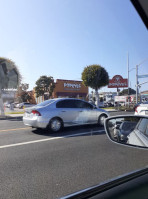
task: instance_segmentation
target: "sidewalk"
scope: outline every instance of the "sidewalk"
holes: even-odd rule
[[[22,113],[16,114],[18,113],[11,113],[7,112],[9,113],[6,112],[4,116],[1,116],[0,114],[0,120],[13,119],[20,119],[21,120],[22,119],[24,114]],[[106,111],[111,112],[117,112],[117,110],[113,109],[105,109]]]
[[[9,108],[5,108],[5,115],[3,116],[1,116],[1,111],[0,114],[0,120],[9,119],[17,119],[21,120],[23,116],[24,112],[24,110],[22,109],[14,108],[13,110]]]
[[[5,116],[10,117],[23,117],[24,114],[5,114]]]
[[[22,119],[23,115],[24,114],[6,114],[3,116],[0,115],[0,120],[13,119],[18,119],[18,120]]]

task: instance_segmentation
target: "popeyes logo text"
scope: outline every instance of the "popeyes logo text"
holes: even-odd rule
[[[123,77],[119,75],[115,75],[111,80],[109,80],[108,88],[117,88],[124,87],[128,87],[128,79],[123,79]]]
[[[81,84],[76,84],[68,83],[64,83],[64,87],[71,88],[75,88],[73,89],[77,88],[77,89],[81,88]]]

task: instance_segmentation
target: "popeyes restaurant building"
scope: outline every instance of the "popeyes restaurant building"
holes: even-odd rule
[[[86,99],[86,98],[88,94],[88,87],[84,86],[82,83],[82,81],[66,80],[61,79],[57,79],[55,84],[55,88],[53,93],[52,96],[54,98],[65,98],[63,97],[70,98],[75,98]]]
[[[86,100],[87,99],[88,91],[88,87],[84,86],[82,83],[82,81],[66,80],[61,79],[57,79],[55,83],[55,87],[51,98],[77,98]],[[36,97],[35,90],[34,93],[35,100],[37,104],[40,103],[48,99],[48,97],[47,95],[47,99],[45,99],[45,96],[42,96]]]

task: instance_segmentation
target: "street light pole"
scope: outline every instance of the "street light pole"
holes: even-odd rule
[[[129,94],[129,54],[127,54],[127,63],[128,75],[128,96]]]
[[[129,93],[130,95],[129,90],[129,54],[127,54],[127,63],[128,75],[128,108],[129,106]]]
[[[138,102],[138,65],[136,65],[136,105]]]
[[[143,60],[140,64],[136,65],[136,103],[138,103],[138,89],[139,85],[138,78],[138,66],[142,65],[144,62],[148,61],[148,58],[147,58]]]

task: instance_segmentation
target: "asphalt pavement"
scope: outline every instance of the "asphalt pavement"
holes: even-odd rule
[[[96,125],[90,125],[78,127],[65,128],[63,131],[56,134],[31,128],[23,125],[23,121],[12,118],[10,119],[0,120],[0,177],[1,180],[0,185],[0,198],[5,199],[11,198],[12,199],[37,199],[58,198],[63,196],[100,183],[115,177],[140,168],[145,167],[148,163],[148,151],[121,146],[113,143],[108,140],[103,127],[99,127]],[[134,113],[125,113],[129,115]],[[111,113],[114,115],[118,113]]]

